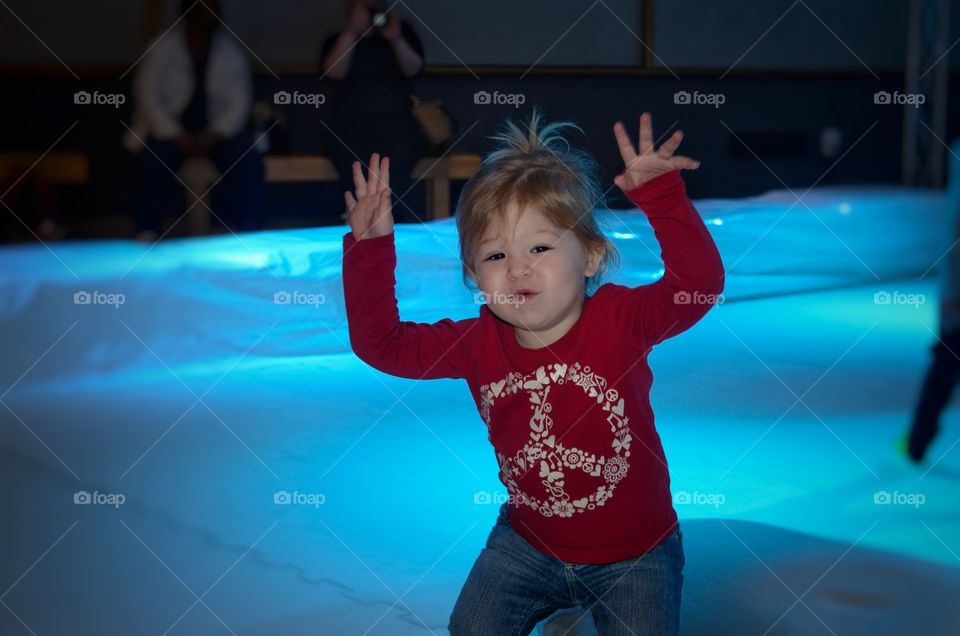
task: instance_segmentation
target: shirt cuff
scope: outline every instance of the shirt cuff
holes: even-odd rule
[[[671,203],[678,196],[685,197],[685,185],[678,169],[672,171],[662,174],[646,182],[639,187],[625,193],[628,199],[635,205],[640,208],[649,216],[669,215],[677,206]]]
[[[392,247],[394,242],[394,233],[362,240],[356,240],[352,231],[346,233],[343,237],[343,243],[344,251],[348,250],[355,250],[361,253],[371,250],[375,250],[390,246]]]

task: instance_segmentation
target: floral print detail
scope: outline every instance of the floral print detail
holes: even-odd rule
[[[628,467],[626,460],[622,457],[618,456],[613,456],[607,463],[603,470],[603,474],[606,481],[615,483],[621,480],[626,474]]]
[[[574,511],[574,507],[569,501],[557,500],[552,503],[551,510],[555,515],[562,517],[572,517]]]
[[[563,461],[566,466],[573,468],[578,468],[584,463],[584,456],[583,452],[575,448],[571,448],[564,457]]]

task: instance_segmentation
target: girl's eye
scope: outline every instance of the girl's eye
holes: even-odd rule
[[[544,245],[535,247],[532,251],[536,253],[543,253],[548,250],[552,249],[552,247]],[[483,260],[488,261],[501,260],[504,254],[500,253],[496,253],[489,256]]]

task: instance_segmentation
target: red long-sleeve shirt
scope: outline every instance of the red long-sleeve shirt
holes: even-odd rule
[[[465,378],[488,431],[510,499],[508,514],[511,526],[535,548],[556,558],[575,563],[608,563],[642,555],[666,539],[676,526],[668,468],[648,398],[653,378],[646,357],[654,345],[691,327],[707,312],[724,285],[723,267],[716,244],[688,198],[678,170],[654,178],[626,196],[645,212],[660,244],[665,273],[657,282],[633,288],[607,283],[586,299],[579,319],[564,336],[547,347],[532,350],[519,345],[512,326],[481,305],[479,317],[454,322],[448,318],[432,324],[400,321],[395,294],[396,257],[393,234],[356,242],[351,232],[344,236],[343,278],[351,345],[359,358],[383,372],[406,378]]]

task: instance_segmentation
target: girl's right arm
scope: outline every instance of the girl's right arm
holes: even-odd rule
[[[358,357],[377,369],[395,376],[416,379],[463,378],[469,362],[468,344],[470,331],[477,323],[477,318],[457,322],[447,319],[431,324],[400,321],[395,290],[396,257],[389,185],[389,160],[374,154],[370,163],[369,177],[365,180],[359,161],[353,165],[356,196],[349,192],[345,195],[351,232],[344,236],[343,277],[345,300],[351,346]]]

